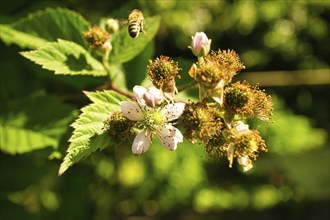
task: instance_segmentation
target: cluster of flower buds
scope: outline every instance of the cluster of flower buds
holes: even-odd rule
[[[250,86],[246,81],[233,83],[231,78],[245,68],[235,50],[223,50],[211,51],[211,40],[202,32],[197,32],[192,38],[190,49],[197,58],[197,62],[193,63],[188,73],[199,86],[199,102],[176,102],[175,96],[178,92],[175,81],[178,76],[179,68],[177,63],[173,61],[170,57],[162,56],[150,61],[146,71],[152,86],[148,89],[138,85],[133,88],[135,100],[120,102],[121,112],[116,112],[105,122],[106,128],[109,132],[110,137],[121,137],[136,134],[132,147],[133,155],[139,155],[147,151],[154,137],[158,137],[162,145],[169,150],[176,150],[177,144],[183,141],[183,137],[193,143],[199,142],[203,144],[207,153],[210,158],[227,157],[231,168],[235,157],[245,172],[253,167],[252,161],[257,158],[259,153],[267,150],[265,142],[256,130],[251,130],[246,122],[247,118],[257,118],[268,122],[272,122],[273,107],[271,97],[256,86]],[[177,123],[181,124],[184,130],[183,135],[179,129],[173,126]]]
[[[229,161],[229,166],[232,168],[233,158],[237,158],[238,163],[243,166],[243,171],[247,171],[253,167],[252,160],[255,160],[260,152],[267,151],[265,142],[256,130],[250,130],[248,125],[242,121],[252,117],[269,122],[273,121],[272,120],[273,107],[271,97],[261,90],[256,86],[251,86],[246,82],[242,82],[231,83],[234,76],[245,68],[236,52],[232,50],[226,50],[210,51],[211,40],[209,40],[204,33],[196,33],[192,40],[191,49],[194,55],[198,57],[198,62],[194,63],[189,70],[189,74],[199,85],[200,102],[188,104],[182,116],[182,123],[185,128],[185,136],[192,141],[200,140],[204,145],[209,157],[214,158],[227,157]],[[211,97],[216,103],[209,102],[207,97]]]
[[[224,86],[232,81],[232,77],[240,71],[246,67],[240,62],[238,54],[234,50],[222,51],[221,50],[209,52],[211,40],[207,40],[206,34],[202,33],[197,33],[193,38],[193,43],[191,48],[193,52],[198,58],[198,62],[194,63],[191,67],[189,71],[189,75],[198,82],[199,86],[200,98],[201,100],[209,96],[213,98],[217,102],[222,106],[223,100],[223,92]],[[201,48],[207,48],[205,49],[199,49]]]

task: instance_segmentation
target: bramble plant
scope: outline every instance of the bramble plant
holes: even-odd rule
[[[250,129],[246,119],[257,118],[264,121],[272,122],[273,107],[271,97],[256,86],[251,86],[246,81],[232,83],[232,78],[245,68],[238,55],[234,50],[211,50],[211,40],[202,32],[198,32],[192,37],[192,41],[189,47],[198,60],[192,64],[188,73],[192,80],[189,84],[177,88],[176,80],[180,78],[179,73],[181,69],[178,63],[168,56],[161,56],[149,61],[146,75],[150,82],[148,88],[138,85],[134,86],[133,92],[128,91],[124,86],[116,82],[116,77],[122,73],[121,65],[137,56],[155,36],[160,22],[160,17],[145,17],[147,35],[141,35],[133,40],[130,36],[126,27],[120,28],[119,21],[113,18],[108,19],[99,26],[92,26],[82,17],[76,13],[65,9],[49,9],[34,14],[11,25],[1,25],[2,33],[1,38],[6,44],[14,43],[23,48],[30,48],[35,50],[20,53],[25,57],[46,69],[52,71],[56,74],[101,76],[106,77],[106,82],[95,91],[83,93],[93,102],[81,109],[81,113],[72,125],[74,130],[69,140],[70,144],[59,170],[59,175],[63,174],[68,168],[81,159],[90,155],[97,150],[116,146],[123,143],[130,143],[130,137],[135,137],[132,143],[132,154],[141,155],[147,151],[156,137],[167,150],[175,151],[184,140],[197,144],[202,144],[210,158],[216,158],[227,157],[231,168],[235,157],[245,172],[253,168],[252,161],[256,159],[260,152],[267,151],[265,142],[256,130]],[[177,95],[183,91],[194,87],[198,84],[199,94],[199,100],[195,102],[188,100],[178,100]],[[61,28],[61,32],[43,31],[50,27]],[[31,26],[32,22],[37,25]]]

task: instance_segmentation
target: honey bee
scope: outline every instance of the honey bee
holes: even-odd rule
[[[129,14],[128,19],[128,30],[129,34],[132,38],[136,38],[138,37],[140,32],[141,32],[145,33],[144,28],[145,24],[144,19],[142,12],[136,9],[135,9]]]

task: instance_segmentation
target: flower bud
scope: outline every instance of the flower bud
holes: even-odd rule
[[[111,51],[112,49],[112,44],[108,41],[107,41],[101,46],[100,50],[103,51]]]
[[[106,29],[109,33],[113,33],[118,31],[119,29],[119,21],[116,19],[109,18],[111,19],[107,19],[106,22]]]
[[[258,86],[250,86],[245,80],[243,83],[239,82],[232,84],[225,89],[224,94],[224,106],[227,113],[233,115],[237,114],[246,117],[255,117],[261,120],[268,122],[272,122],[273,109],[272,98],[263,91],[258,88]]]
[[[226,112],[230,113],[232,115],[238,114],[243,116],[252,115],[253,115],[253,110],[251,104],[253,100],[253,93],[251,87],[245,82],[243,83],[237,82],[233,84],[232,84],[225,89],[224,94],[224,105]]]
[[[161,91],[158,89],[154,87],[152,87],[144,94],[143,98],[148,106],[153,107],[160,104],[163,101],[164,97]]]
[[[110,37],[109,33],[103,30],[99,27],[97,26],[95,26],[88,30],[89,31],[84,32],[84,37],[87,41],[89,45],[90,48],[94,48],[101,49],[105,47],[103,46],[107,46],[106,42],[110,39]]]
[[[124,116],[122,112],[113,112],[112,115],[107,118],[104,122],[104,128],[102,129],[106,130],[111,139],[117,143],[120,143],[128,139],[133,132],[132,129],[135,124],[135,122],[128,119]]]
[[[153,60],[149,60],[148,70],[147,71],[149,78],[152,82],[154,86],[158,89],[162,90],[164,93],[168,93],[172,97],[176,91],[177,91],[175,81],[175,77],[179,77],[177,72],[181,69],[177,66],[179,65],[173,61],[170,57],[164,56],[160,56],[160,57]]]
[[[208,39],[208,38],[204,32],[196,32],[194,36],[192,36],[192,41],[191,46],[188,47],[192,50],[192,51],[194,55],[198,57],[202,57],[206,56],[209,52],[210,51],[211,39]]]

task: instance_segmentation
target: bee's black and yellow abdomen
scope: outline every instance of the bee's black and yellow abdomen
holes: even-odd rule
[[[129,22],[129,25],[128,30],[129,34],[132,38],[136,38],[139,34],[140,30],[140,26],[138,22],[136,21],[133,21]]]

